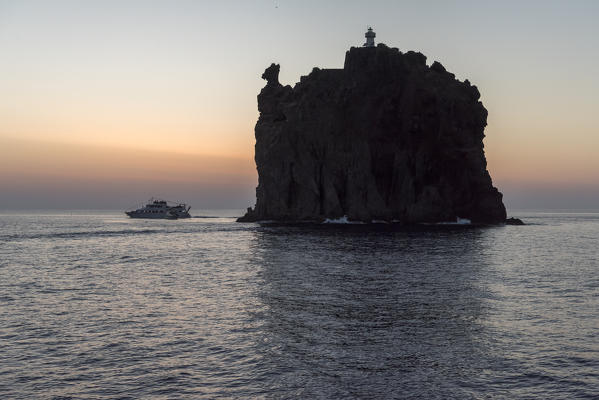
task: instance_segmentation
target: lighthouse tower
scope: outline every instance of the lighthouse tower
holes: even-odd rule
[[[374,39],[376,36],[375,32],[373,31],[371,27],[369,27],[367,32],[365,34],[366,39],[366,43],[362,46],[367,47],[375,47]]]

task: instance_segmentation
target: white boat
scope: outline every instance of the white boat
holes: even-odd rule
[[[156,219],[169,219],[190,218],[189,210],[192,208],[184,203],[174,203],[152,198],[148,202],[145,206],[132,211],[128,211],[124,212],[130,217],[133,218]]]

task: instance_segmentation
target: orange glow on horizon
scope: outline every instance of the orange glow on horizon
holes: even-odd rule
[[[0,145],[4,150],[4,155],[0,160],[0,181],[13,182],[23,179],[29,181],[61,180],[140,181],[181,182],[212,184],[218,183],[235,184],[245,184],[258,180],[253,158],[240,158],[209,155],[177,153],[170,151],[164,152],[113,147],[41,142],[37,141],[6,139],[0,139]]]

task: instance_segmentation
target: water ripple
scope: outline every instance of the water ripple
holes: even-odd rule
[[[205,212],[203,217],[182,221],[134,221],[118,215],[0,215],[0,389],[3,398],[98,399],[334,398],[362,399],[379,398],[495,398],[499,399],[599,398],[599,302],[595,243],[599,233],[598,215],[536,214],[521,217],[533,223],[524,227],[454,228],[424,227],[403,230],[396,227],[264,226],[237,223],[221,212]]]

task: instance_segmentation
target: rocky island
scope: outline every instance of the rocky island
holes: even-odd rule
[[[267,83],[258,96],[259,118],[255,128],[255,157],[259,178],[256,204],[238,221],[243,222],[270,220],[282,222],[319,221],[342,218],[363,222],[382,221],[404,223],[454,222],[458,219],[466,219],[474,223],[501,223],[507,220],[501,193],[493,186],[487,167],[483,146],[487,112],[480,100],[479,90],[467,80],[460,82],[437,61],[428,66],[424,54],[411,51],[405,53],[382,44],[374,45],[367,32],[367,43],[361,48],[353,47],[347,52],[343,69],[314,69],[293,87],[279,84],[279,65],[273,64],[261,75]]]

